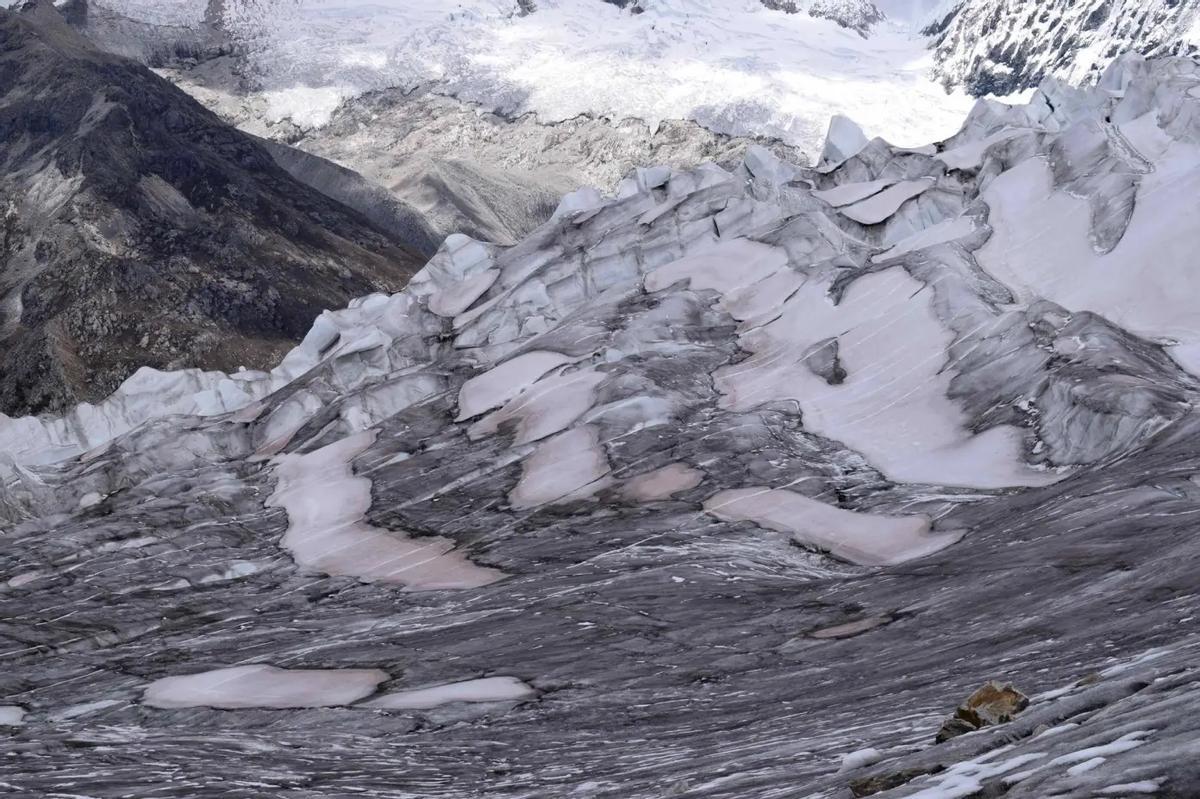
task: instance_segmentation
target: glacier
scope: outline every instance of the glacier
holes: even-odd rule
[[[972,101],[962,92],[947,93],[929,74],[934,63],[923,39],[904,24],[875,23],[868,37],[829,18],[768,8],[759,0],[658,0],[640,5],[638,14],[602,0],[537,0],[535,13],[521,14],[512,0],[374,0],[228,0],[220,5],[220,28],[246,63],[240,70],[263,103],[262,118],[276,126],[287,121],[303,130],[321,129],[343,103],[373,91],[425,87],[513,119],[529,112],[546,124],[586,115],[617,120],[641,120],[654,132],[665,120],[690,119],[722,135],[772,137],[811,151],[820,146],[827,117],[837,112],[853,117],[868,130],[901,143],[919,144],[950,135]],[[90,6],[146,24],[181,24],[162,7],[137,0],[89,0]],[[820,13],[840,19],[839,4],[822,1]],[[807,11],[810,1],[790,4]],[[847,8],[863,3],[840,1]]]
[[[0,604],[7,745],[0,782],[28,795],[287,795],[664,797],[1028,796],[1187,795],[1197,789],[1196,543],[1190,527],[1199,506],[1197,331],[1189,304],[1191,195],[1170,193],[1200,175],[1200,66],[1191,60],[1124,57],[1089,89],[1047,80],[1026,105],[979,101],[957,133],[933,146],[897,146],[837,120],[825,159],[809,168],[753,146],[738,167],[638,168],[608,196],[586,188],[564,198],[551,218],[511,247],[453,235],[400,293],[371,295],[324,315],[272,372],[139,372],[106,401],[57,417],[0,418]],[[1001,677],[1023,686],[1033,702],[1015,721],[933,745],[942,717],[980,682]]]

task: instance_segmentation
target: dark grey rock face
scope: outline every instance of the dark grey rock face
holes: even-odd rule
[[[1046,77],[1058,77],[1074,82],[1096,78],[1114,58],[1129,51],[1150,56],[1196,54],[1198,43],[1191,38],[1200,7],[1194,0],[1049,0],[1033,3],[1017,0],[964,0],[942,17],[930,24],[925,33],[934,37],[939,72],[947,86],[961,86],[974,95],[1005,95],[1036,86]]]
[[[584,193],[566,198],[552,219],[511,248],[452,237],[401,293],[372,296],[322,318],[276,373],[213,384],[223,397],[244,383],[245,399],[195,415],[163,415],[147,397],[118,397],[143,423],[105,438],[102,421],[80,413],[59,429],[42,420],[8,420],[0,434],[12,462],[0,462],[0,694],[6,746],[0,778],[16,795],[502,797],[1010,797],[1196,796],[1200,546],[1193,529],[1200,501],[1195,330],[1185,286],[1195,248],[1177,247],[1192,209],[1166,190],[1200,176],[1200,68],[1190,62],[1128,59],[1092,92],[1049,86],[1025,108],[981,104],[958,136],[936,147],[902,151],[879,140],[837,149],[842,161],[807,170],[752,148],[739,168],[639,169],[607,200]],[[972,733],[933,743],[945,715],[988,680],[1019,687],[1030,705]],[[1123,296],[1070,293],[1130,248],[1144,266]],[[270,665],[308,688],[302,701],[238,681],[228,669]],[[19,447],[44,428],[66,441],[87,425],[99,436],[49,464]],[[1100,195],[1133,212],[1093,213]],[[1108,147],[1091,146],[1101,121]],[[1118,165],[1151,165],[1134,177]]]
[[[0,258],[0,339],[0,410],[11,414],[50,410],[104,397],[138,366],[230,368],[267,366],[304,334],[318,312],[371,290],[400,288],[421,263],[400,229],[386,230],[288,175],[256,141],[225,124],[174,87],[137,64],[99,51],[71,30],[48,4],[0,15],[0,204],[5,208],[5,231]]]
[[[156,67],[181,62],[201,61],[232,52],[235,48],[221,28],[222,0],[207,0],[204,15],[189,25],[170,24],[158,25],[133,20],[102,4],[97,5],[86,0],[71,0],[65,4],[58,4],[57,8],[70,25],[103,50]],[[197,0],[198,5],[205,0]]]

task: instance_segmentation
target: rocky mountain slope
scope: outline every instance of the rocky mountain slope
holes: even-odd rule
[[[964,0],[947,4],[924,32],[934,37],[938,65],[937,69],[947,86],[962,86],[974,95],[1005,95],[1036,86],[1046,77],[1053,76],[1070,81],[1095,80],[1105,66],[1122,53],[1135,52],[1147,55],[1193,55],[1200,51],[1200,4],[1192,0],[1051,0],[1031,4],[1022,0]]]
[[[374,222],[289,176],[257,141],[225,124],[178,89],[138,64],[100,51],[70,29],[48,2],[18,12],[0,11],[0,209],[4,220],[0,251],[0,411],[14,414],[63,409],[81,401],[102,399],[138,367],[230,369],[270,365],[301,337],[318,313],[374,290],[399,290],[419,266],[419,220],[406,229],[401,208]]]
[[[370,295],[323,317],[274,371],[235,375],[143,371],[99,408],[0,423],[2,489],[0,722],[9,731],[0,780],[19,795],[570,797],[1077,797],[1194,796],[1198,792],[1197,543],[1200,328],[1195,302],[1193,184],[1200,180],[1200,68],[1193,61],[1125,58],[1088,91],[1049,82],[1026,107],[980,102],[958,134],[940,146],[899,149],[839,120],[816,168],[789,164],[756,147],[737,168],[639,169],[608,198],[584,190],[566,198],[549,221],[511,248],[453,236],[401,293]],[[1009,709],[945,717],[989,679]]]

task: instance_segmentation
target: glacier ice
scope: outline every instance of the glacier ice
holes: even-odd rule
[[[542,0],[533,14],[518,14],[516,0],[378,0],[374,2],[315,0],[227,0],[216,8],[221,30],[246,62],[239,70],[265,105],[266,121],[308,131],[323,126],[340,101],[383,89],[434,86],[438,91],[514,118],[530,112],[546,123],[567,120],[581,115],[646,122],[652,133],[663,120],[691,119],[718,133],[778,138],[815,152],[823,139],[826,120],[834,113],[856,119],[875,134],[915,145],[950,133],[971,101],[963,92],[948,93],[927,74],[934,63],[922,40],[900,25],[875,24],[868,38],[830,18],[860,17],[859,29],[874,21],[870,2],[800,2],[819,7],[817,15],[784,13],[757,2],[654,0],[633,14],[603,0]],[[102,8],[148,24],[198,24],[198,20],[178,20],[142,0],[90,0]]]
[[[3,780],[40,795],[86,792],[80,773],[123,795],[169,785],[200,795],[214,787],[210,751],[220,752],[222,791],[310,796],[403,790],[424,796],[547,795],[744,797],[766,792],[839,797],[857,780],[892,781],[885,797],[1007,790],[1014,796],[1095,796],[1116,785],[1195,786],[1182,756],[1196,742],[1195,515],[1199,503],[1196,400],[1183,295],[1190,255],[1170,246],[1188,214],[1145,192],[1194,177],[1185,156],[1197,136],[1200,70],[1192,61],[1119,60],[1101,86],[1080,91],[1050,82],[1024,107],[981,102],[955,137],[932,148],[904,149],[874,138],[834,167],[802,168],[755,149],[738,169],[640,170],[607,197],[584,192],[513,247],[453,238],[402,293],[366,297],[318,319],[308,337],[269,374],[144,376],[89,412],[0,424],[0,604],[6,710],[22,714]],[[1014,722],[931,746],[938,725],[958,696],[1000,674],[1035,698]],[[1153,253],[1120,303],[1087,283],[1087,272],[1125,264],[1127,246]],[[1037,249],[1016,247],[1000,262],[996,242],[1020,242],[1023,197],[1042,213]],[[842,211],[909,181],[928,185],[858,221]]]

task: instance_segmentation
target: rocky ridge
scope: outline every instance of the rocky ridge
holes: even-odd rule
[[[421,263],[416,249],[430,245],[420,220],[396,207],[372,221],[289,176],[257,141],[227,125],[169,83],[134,62],[102,52],[69,28],[50,3],[37,3],[20,12],[0,11],[0,204],[4,209],[4,234],[0,249],[0,333],[5,345],[0,361],[0,411],[15,414],[64,409],[84,400],[102,400],[139,366],[231,368],[268,366],[302,337],[317,313],[377,289],[399,290]]]

